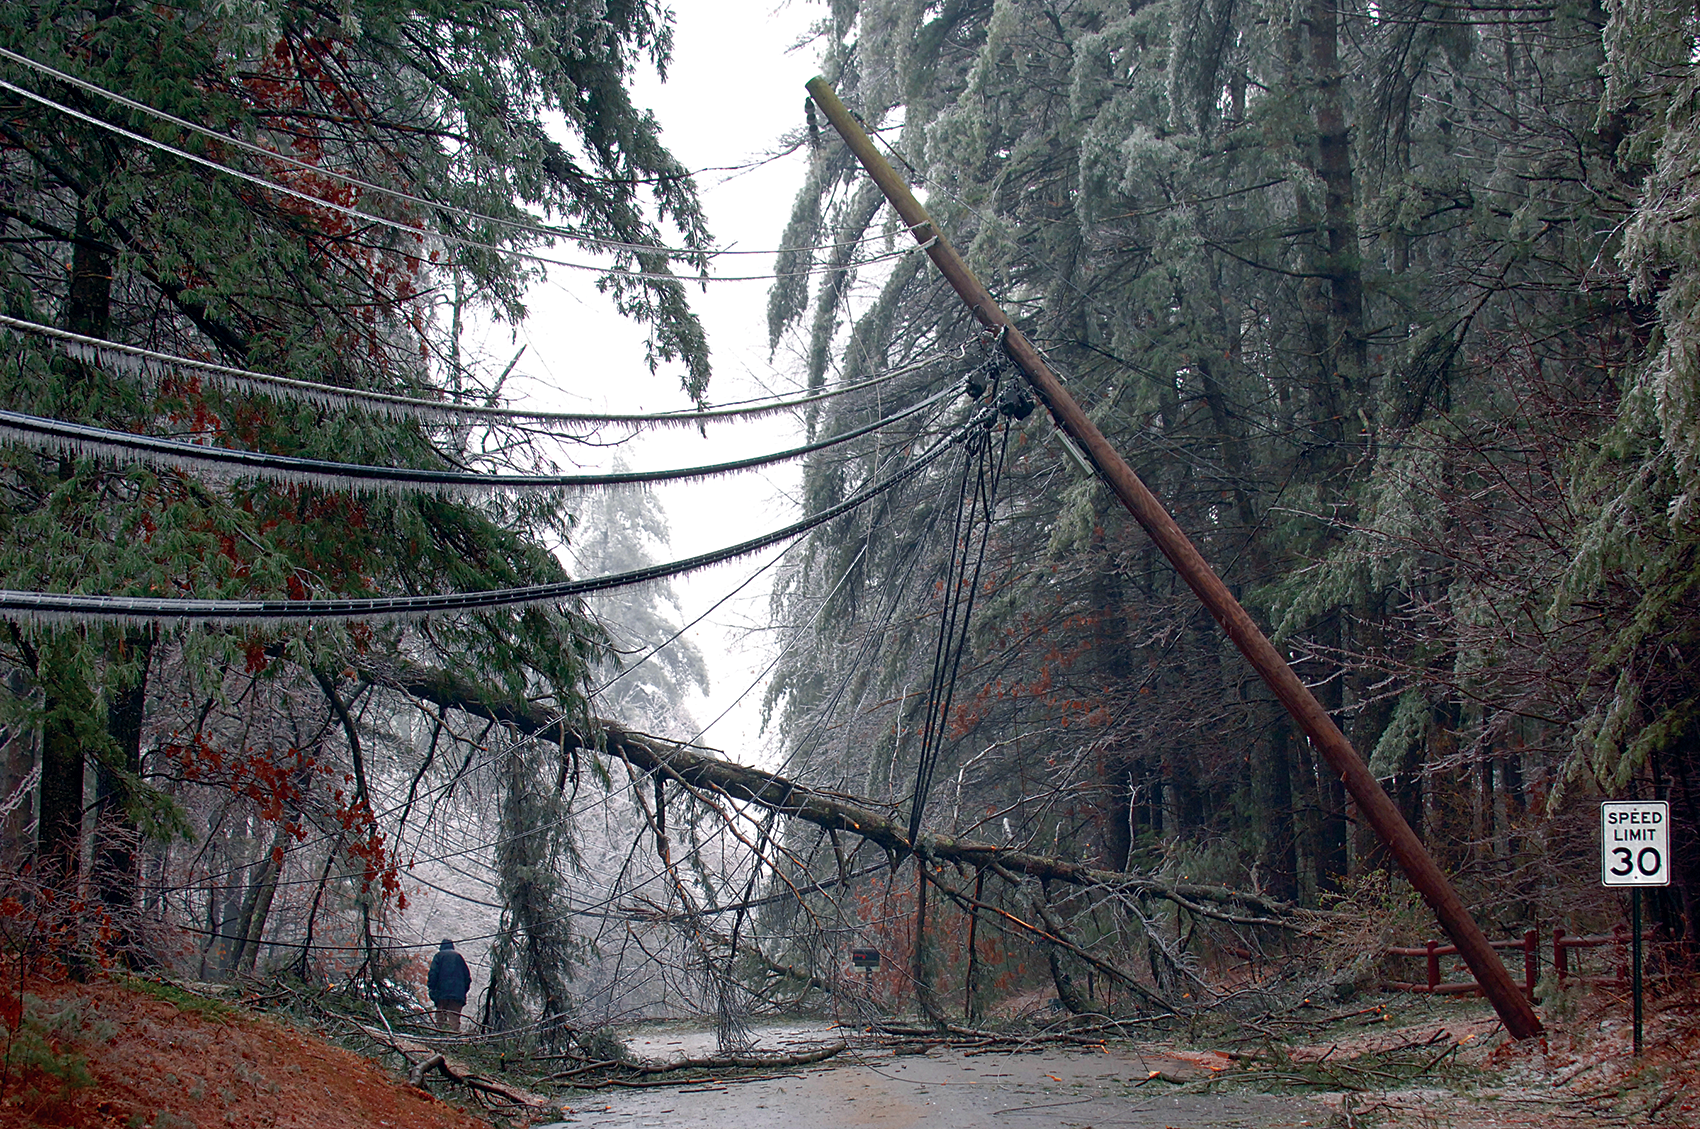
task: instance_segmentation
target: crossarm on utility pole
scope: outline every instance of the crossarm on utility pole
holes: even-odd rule
[[[1212,569],[1170,515],[1059,382],[1036,349],[1014,325],[935,225],[926,211],[822,77],[809,81],[807,90],[977,320],[1003,339],[1004,347],[1060,428],[1083,449],[1100,478],[1110,487],[1276,695],[1345,784],[1362,814],[1433,910],[1513,1038],[1528,1038],[1542,1033],[1540,1021],[1450,883],[1342,731]]]

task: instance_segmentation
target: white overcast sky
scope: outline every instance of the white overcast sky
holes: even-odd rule
[[[671,151],[691,170],[740,165],[774,152],[782,135],[803,123],[804,84],[816,71],[816,46],[796,46],[825,11],[820,3],[770,0],[676,0],[674,54],[664,84],[648,72],[636,83],[636,99],[655,112]],[[688,407],[676,369],[651,376],[645,368],[642,330],[616,315],[590,275],[561,269],[528,297],[529,316],[516,337],[528,350],[518,369],[553,387],[523,382],[509,384],[515,399],[590,410],[663,411]],[[760,759],[759,678],[775,655],[759,628],[766,622],[769,571],[689,633],[710,664],[711,694],[688,704],[700,727],[730,709],[701,739],[743,762]],[[801,476],[796,464],[693,484],[669,484],[655,488],[673,527],[669,560],[757,536],[800,516],[792,498]],[[769,362],[765,316],[767,281],[713,283],[691,289],[693,307],[706,324],[714,372],[708,399],[722,404],[799,387],[798,367],[784,349]],[[776,248],[806,168],[806,154],[797,153],[743,173],[703,172],[697,179],[712,232],[722,248]],[[706,435],[679,428],[644,436],[619,450],[632,469],[699,465],[792,446],[801,441],[798,421],[780,416],[767,421],[712,425]],[[730,593],[774,554],[770,551],[675,581],[687,622]],[[762,274],[772,271],[772,257],[750,255],[721,259],[721,274]],[[497,339],[488,345],[492,355],[515,347]]]

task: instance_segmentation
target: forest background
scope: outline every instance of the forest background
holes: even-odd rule
[[[646,700],[592,696],[637,639],[659,644],[671,625],[655,588],[597,622],[580,603],[302,626],[285,618],[187,631],[28,610],[0,638],[8,675],[6,794],[40,798],[9,812],[18,943],[78,929],[99,902],[122,941],[206,977],[276,966],[381,985],[409,972],[389,929],[410,862],[450,863],[498,916],[484,1021],[574,1030],[669,1003],[736,1017],[824,992],[847,1007],[846,950],[858,941],[895,953],[866,1007],[912,1001],[937,1017],[944,988],[966,984],[962,1012],[1045,979],[1066,1007],[1193,1009],[1244,997],[1226,985],[1304,955],[1317,920],[1420,921],[1338,785],[1125,516],[1075,468],[1044,417],[958,404],[909,416],[807,459],[800,510],[819,513],[902,467],[910,480],[801,541],[774,569],[776,794],[711,767],[693,775],[593,716],[659,729],[699,668],[682,648],[642,667]],[[1695,725],[1696,147],[1695,17],[1649,4],[1034,3],[833,3],[816,30],[824,74],[892,150],[946,231],[1325,701],[1492,933],[1609,923],[1618,910],[1593,887],[1591,804],[1603,794],[1672,801],[1675,884],[1652,901],[1667,936],[1694,941]],[[207,128],[200,134],[8,59],[4,105],[6,316],[176,356],[449,404],[499,402],[503,379],[458,352],[469,311],[517,321],[539,248],[597,254],[616,303],[697,399],[711,387],[706,344],[673,272],[717,272],[693,183],[627,95],[634,69],[666,58],[666,17],[643,4],[407,7],[20,5],[3,18],[4,47]],[[631,496],[481,489],[476,496],[336,480],[215,479],[97,449],[6,447],[5,588],[26,592],[288,598],[470,591],[564,580],[567,545],[587,573],[633,565],[658,515]],[[808,120],[782,140],[811,162],[771,271],[770,347],[795,352],[805,388],[845,391],[804,411],[810,441],[889,419],[972,373],[1003,403],[1009,375],[841,147]],[[9,410],[329,462],[536,473],[576,459],[537,423],[269,392],[13,329],[5,390]],[[828,809],[842,801],[902,834],[871,846]],[[260,184],[136,141],[153,135]],[[973,866],[946,848],[966,836],[988,844]]]

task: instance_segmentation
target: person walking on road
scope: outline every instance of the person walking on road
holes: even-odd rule
[[[470,971],[463,957],[456,951],[452,940],[443,939],[429,970],[427,987],[429,997],[436,1010],[436,1024],[441,1031],[460,1032],[461,1014],[466,1001],[471,982]]]

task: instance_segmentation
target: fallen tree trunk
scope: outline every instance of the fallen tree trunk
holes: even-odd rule
[[[856,797],[820,789],[765,771],[731,762],[699,749],[677,745],[602,721],[594,732],[585,732],[529,702],[499,699],[447,671],[410,666],[386,681],[396,689],[437,705],[487,718],[536,738],[558,743],[564,751],[582,750],[622,759],[640,770],[825,828],[854,834],[881,847],[895,861],[912,852],[932,862],[979,869],[991,865],[1031,878],[1163,898],[1201,916],[1243,926],[1263,926],[1303,932],[1333,914],[1306,909],[1250,892],[1210,884],[1163,881],[1149,876],[1098,869],[1071,860],[1033,853],[976,840],[924,834],[911,844],[905,827],[883,816]]]
[[[729,1055],[690,1057],[664,1063],[596,1063],[546,1076],[539,1081],[563,1081],[598,1068],[615,1069],[640,1076],[648,1076],[690,1070],[762,1069],[807,1065],[823,1061],[846,1050],[848,1043],[842,1040],[813,1050],[790,1053]],[[569,1083],[582,1088],[599,1088],[611,1080],[599,1080],[591,1083]]]
[[[1000,1046],[1025,1046],[1061,1042],[1090,1046],[1103,1046],[1105,1031],[1126,1037],[1129,1027],[1143,1023],[1160,1022],[1168,1016],[1148,1016],[1114,1019],[1074,1027],[1064,1031],[1048,1031],[1026,1034],[990,1031],[948,1023],[942,1028],[893,1023],[877,1024],[872,1029],[903,1040],[945,1045],[965,1049]]]

